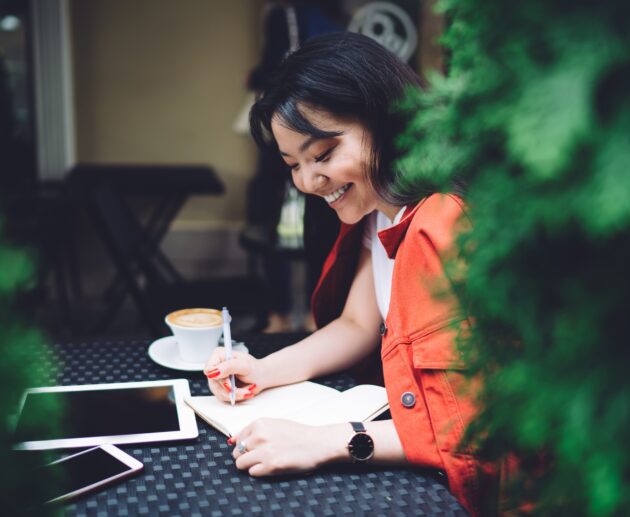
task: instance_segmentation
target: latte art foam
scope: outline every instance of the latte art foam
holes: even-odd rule
[[[222,325],[222,317],[220,311],[212,309],[205,309],[199,308],[197,309],[185,309],[176,311],[169,314],[166,319],[169,324],[185,327],[194,328],[203,328],[214,327]]]

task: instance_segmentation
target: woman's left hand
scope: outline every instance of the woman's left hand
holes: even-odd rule
[[[263,418],[256,421],[247,426],[237,435],[228,441],[235,446],[233,451],[236,467],[240,470],[247,470],[251,476],[265,476],[312,471],[324,463],[342,459],[348,454],[345,446],[351,433],[346,429],[347,425],[311,426],[288,420]]]

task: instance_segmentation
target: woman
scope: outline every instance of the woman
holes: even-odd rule
[[[322,276],[313,297],[313,311],[319,329],[302,341],[259,360],[242,353],[225,362],[222,348],[217,350],[205,368],[211,392],[227,401],[226,377],[234,373],[238,379],[237,400],[247,399],[268,388],[313,378],[346,369],[364,360],[379,347],[392,420],[369,422],[364,426],[374,445],[362,442],[364,457],[350,456],[348,445],[357,436],[348,423],[316,427],[275,419],[258,420],[231,439],[237,468],[256,476],[308,471],[330,461],[365,461],[387,464],[415,464],[439,469],[447,475],[450,489],[472,514],[479,514],[484,480],[480,463],[458,445],[466,424],[475,412],[472,403],[460,394],[463,382],[453,341],[462,324],[453,296],[446,294],[442,262],[453,241],[455,227],[462,214],[462,201],[456,196],[397,190],[394,139],[405,123],[404,115],[391,109],[408,88],[419,88],[419,80],[412,70],[377,43],[359,34],[341,33],[316,37],[284,61],[252,110],[250,120],[254,137],[261,143],[266,132],[271,132],[299,190],[323,197],[342,222],[341,232],[324,266]]]

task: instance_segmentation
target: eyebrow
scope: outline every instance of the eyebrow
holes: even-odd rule
[[[313,136],[309,136],[298,148],[299,152],[303,152],[307,150],[316,140],[320,140],[321,138]],[[280,155],[290,157],[290,155],[280,150]]]
[[[316,140],[321,140],[321,138],[313,136],[309,136],[299,147],[299,151],[302,152],[306,151]]]
[[[301,145],[300,143],[299,149],[298,147],[299,152],[304,152],[315,142],[319,140],[324,140],[331,137],[320,137],[312,135],[311,134]],[[280,150],[279,151],[282,156],[292,157],[290,155]],[[340,133],[340,135],[342,134],[344,133]]]

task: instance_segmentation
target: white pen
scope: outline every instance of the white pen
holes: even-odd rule
[[[225,359],[229,361],[232,357],[232,349],[231,330],[230,326],[231,318],[227,307],[223,307],[222,311],[223,325],[223,335],[225,351]],[[230,388],[230,403],[233,407],[235,403],[236,389],[235,377],[233,374],[229,376]]]

